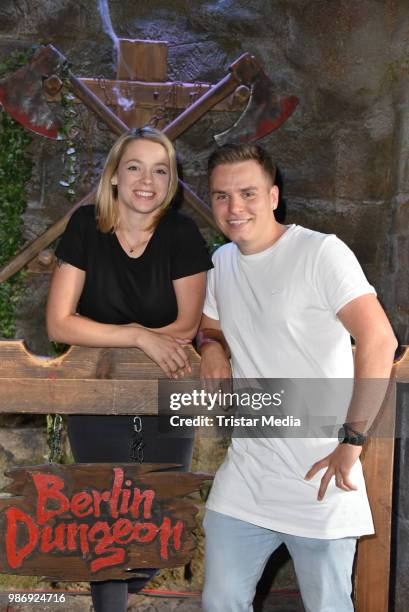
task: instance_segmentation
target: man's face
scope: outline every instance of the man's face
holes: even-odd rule
[[[253,160],[219,165],[213,171],[210,177],[210,189],[212,208],[216,222],[221,231],[231,240],[236,243],[244,254],[249,254],[261,251],[270,246],[274,240],[277,225],[273,211],[277,207],[279,191],[277,187],[271,185],[271,180],[257,162]]]

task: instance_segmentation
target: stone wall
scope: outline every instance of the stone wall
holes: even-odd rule
[[[271,3],[257,0],[250,5],[244,1],[210,1],[160,0],[132,2],[113,0],[109,3],[113,27],[119,37],[169,40],[169,79],[216,82],[226,72],[230,63],[244,51],[258,53],[279,93],[296,94],[301,101],[293,116],[281,128],[262,141],[273,154],[283,174],[287,215],[285,221],[299,223],[326,232],[335,232],[353,248],[379,293],[402,343],[408,342],[409,289],[406,280],[408,264],[408,192],[409,174],[407,161],[408,117],[408,40],[409,10],[405,1],[348,0],[282,1]],[[70,0],[13,2],[6,0],[0,8],[0,52],[4,55],[12,48],[34,42],[51,42],[68,57],[76,75],[113,77],[115,70],[112,40],[106,35],[96,2],[74,2]],[[31,239],[69,207],[58,181],[62,173],[62,145],[35,139],[36,169],[29,192],[29,206],[26,216],[26,238]],[[232,114],[210,113],[178,140],[177,146],[184,163],[185,178],[202,196],[206,197],[205,161],[214,144],[211,136],[233,122]],[[18,333],[25,337],[34,350],[45,351],[43,317],[44,279],[32,278],[29,303],[22,302]],[[91,136],[95,169],[94,175],[86,174],[86,185],[77,184],[77,193],[81,195],[97,173],[103,156],[112,139],[105,131]],[[27,324],[28,312],[35,313],[36,324]]]
[[[408,71],[409,53],[409,7],[406,0],[279,0],[274,2],[238,0],[111,0],[109,4],[114,30],[119,37],[169,40],[169,78],[175,80],[216,82],[225,74],[230,63],[245,51],[258,53],[279,94],[298,95],[300,103],[293,116],[279,129],[262,141],[276,159],[283,178],[286,223],[297,223],[325,232],[336,233],[355,251],[392,321],[401,343],[409,343],[409,284],[407,280],[409,260],[409,167],[407,154],[409,141]],[[115,73],[113,46],[103,27],[96,0],[2,0],[0,7],[0,55],[5,56],[10,50],[40,42],[51,42],[69,58],[74,73],[80,76],[103,76],[111,79]],[[36,138],[33,144],[35,170],[29,189],[29,201],[25,219],[25,237],[30,241],[71,207],[58,183],[63,173],[63,145]],[[207,198],[205,168],[207,156],[214,146],[212,135],[228,127],[234,120],[233,114],[209,113],[176,142],[184,166],[184,178],[202,197]],[[48,275],[33,274],[28,277],[26,294],[19,307],[17,337],[24,337],[32,350],[41,354],[50,351],[43,324]],[[83,195],[96,178],[112,137],[95,125],[95,130],[78,141],[84,172],[76,189],[78,197]]]
[[[296,94],[301,101],[293,116],[281,128],[262,141],[273,154],[283,175],[288,223],[295,222],[326,232],[334,232],[347,242],[356,253],[386,308],[401,342],[408,343],[409,290],[406,278],[408,267],[408,207],[409,171],[407,162],[408,118],[408,40],[409,10],[405,1],[347,0],[285,0],[269,3],[257,0],[250,4],[246,1],[158,0],[133,2],[113,0],[109,3],[113,27],[119,37],[169,40],[169,79],[216,82],[226,72],[230,63],[244,51],[258,53],[279,93]],[[113,44],[105,32],[96,2],[74,2],[70,0],[13,2],[6,0],[0,6],[0,52],[3,56],[12,48],[34,42],[51,42],[66,55],[77,75],[113,77],[115,73]],[[58,182],[62,174],[63,144],[35,140],[36,171],[29,190],[29,207],[25,216],[27,241],[39,233],[70,207]],[[184,163],[185,178],[203,198],[207,196],[205,165],[208,154],[214,146],[212,135],[231,124],[234,118],[230,113],[210,113],[178,140],[177,147]],[[18,336],[24,336],[35,351],[44,352],[48,346],[44,338],[43,307],[47,280],[37,276],[29,281],[31,289],[20,310]],[[84,166],[88,163],[85,183],[76,185],[80,196],[96,177],[103,157],[112,139],[106,132],[90,134],[78,147],[92,148],[93,169],[83,154]]]

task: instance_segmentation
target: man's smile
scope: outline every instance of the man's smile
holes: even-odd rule
[[[247,219],[228,219],[227,222],[230,225],[235,226],[239,226],[244,224],[250,221],[251,219],[249,218],[245,218]]]

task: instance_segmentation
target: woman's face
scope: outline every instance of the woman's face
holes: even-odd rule
[[[162,204],[167,194],[170,178],[170,166],[167,151],[161,144],[145,139],[138,139],[130,142],[126,147],[117,169],[111,180],[112,184],[117,185],[119,210],[124,214],[128,214],[132,211],[147,216],[147,221]]]

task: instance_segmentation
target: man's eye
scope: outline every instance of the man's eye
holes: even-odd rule
[[[255,193],[256,192],[248,191],[247,192],[243,192],[245,193],[243,194],[245,198],[249,198],[254,197]]]
[[[215,197],[215,199],[220,201],[221,200],[225,200],[227,199],[227,195],[225,194],[217,194]]]

